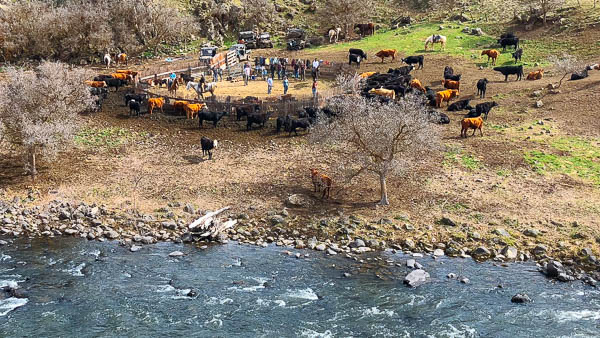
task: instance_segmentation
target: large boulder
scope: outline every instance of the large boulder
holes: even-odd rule
[[[416,287],[423,284],[427,282],[427,281],[430,277],[429,273],[424,270],[420,269],[418,269],[411,272],[406,276],[403,283],[411,287]]]
[[[551,278],[555,278],[559,277],[560,274],[564,273],[564,269],[561,263],[556,261],[551,261],[546,264],[546,265],[544,269],[544,273],[547,277]]]
[[[532,301],[530,297],[526,294],[516,294],[516,295],[512,297],[511,302],[514,303],[528,303]]]

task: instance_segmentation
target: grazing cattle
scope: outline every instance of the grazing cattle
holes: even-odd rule
[[[209,160],[212,160],[212,152],[210,152],[214,149],[217,149],[218,145],[218,141],[216,140],[212,140],[204,136],[201,139],[202,157],[204,157],[207,153],[209,157]]]
[[[461,77],[461,75],[462,74],[454,75],[454,71],[452,67],[446,66],[444,70],[444,78],[445,80],[460,81]]]
[[[374,95],[381,96],[389,98],[393,100],[395,99],[395,91],[390,89],[378,88],[374,88],[370,90],[369,89],[368,93]]]
[[[286,117],[278,117],[276,121],[276,133],[279,134],[282,129],[287,130],[287,126],[289,125],[289,122],[291,119],[289,115],[284,116]]]
[[[362,49],[350,48],[349,50],[349,54],[353,54],[358,55],[362,57],[362,59],[367,60],[367,55]]]
[[[461,137],[467,137],[467,132],[470,128],[474,130],[472,136],[476,134],[475,133],[478,129],[480,132],[481,136],[483,136],[482,129],[483,124],[483,120],[480,116],[475,118],[464,118],[461,123],[462,127],[461,132]]]
[[[105,81],[109,79],[113,79],[114,78],[110,75],[99,75],[95,77],[94,77],[93,81]]]
[[[477,95],[481,98],[485,98],[485,97],[487,86],[488,81],[487,78],[482,79],[478,80],[477,85],[477,91],[478,89]]]
[[[385,58],[390,57],[392,58],[392,62],[395,61],[396,56],[397,54],[397,50],[395,49],[383,49],[385,50],[381,50],[375,54],[377,57],[381,58],[383,64]]]
[[[126,85],[126,81],[118,79],[113,79],[115,78],[111,79],[104,80],[108,88],[114,87],[115,89],[115,93],[121,86],[125,86]]]
[[[418,79],[413,79],[410,83],[410,87],[421,91],[424,93],[426,92],[426,90],[425,88]]]
[[[523,49],[521,47],[514,52],[513,51],[512,56],[515,60],[515,63],[519,61],[521,61],[523,53]]]
[[[141,103],[145,100],[146,96],[145,94],[125,94],[124,96],[125,106],[127,106],[129,101],[134,100],[140,103]]]
[[[422,69],[424,64],[424,57],[423,55],[420,55],[416,56],[409,56],[401,60],[403,62],[410,65],[418,64],[417,70],[418,69]]]
[[[131,77],[132,76],[127,74],[121,73],[113,73],[109,75],[113,77],[111,78],[119,79],[125,81],[130,81]]]
[[[116,64],[120,64],[119,63],[127,65],[128,63],[128,59],[127,54],[123,53],[119,53],[116,57],[115,62],[116,60]]]
[[[129,108],[130,110],[129,115],[131,116],[133,112],[137,116],[140,114],[141,106],[140,102],[137,101],[133,99],[129,101]]]
[[[463,111],[461,110],[471,109],[471,107],[469,104],[471,100],[469,99],[464,99],[466,100],[461,100],[456,102],[452,104],[448,107],[448,111]]]
[[[376,74],[378,72],[364,72],[366,73],[361,73],[359,76],[364,79]]]
[[[262,114],[258,113],[260,114],[251,114],[247,116],[247,130],[251,129],[253,124],[257,124],[261,126],[262,127],[264,127],[267,121],[269,120],[270,114]]]
[[[186,112],[185,107],[190,103],[187,101],[177,100],[173,102],[172,105],[174,109],[177,113],[181,113]]]
[[[410,73],[414,68],[413,64],[408,66],[405,66],[393,69],[393,68],[388,69],[388,74],[392,74],[396,76],[405,76],[410,74]]]
[[[351,65],[353,64],[351,63],[356,63],[358,68],[360,68],[360,64],[362,60],[362,57],[358,55],[353,54],[349,54],[349,60],[348,64]]]
[[[437,96],[435,91],[428,87],[425,87],[426,90],[425,93],[424,93],[427,99],[430,106],[436,106]]]
[[[184,109],[186,113],[186,118],[189,119],[194,119],[197,114],[203,109],[207,106],[205,104],[193,103],[188,103],[184,105]]]
[[[204,120],[208,121],[213,122],[214,128],[216,128],[218,123],[224,116],[228,115],[228,112],[224,111],[226,112],[199,112],[198,115],[199,121],[199,125],[200,129],[203,125]]]
[[[527,77],[527,80],[539,80],[543,78],[544,69],[539,69],[536,71],[530,72]]]
[[[498,43],[502,46],[503,50],[506,50],[506,47],[509,46],[514,46],[515,50],[519,49],[518,48],[519,42],[519,38],[515,37],[511,38],[502,38],[498,40]]]
[[[85,81],[85,84],[93,88],[103,88],[107,87],[107,85],[105,81]]]
[[[496,64],[496,60],[500,54],[500,52],[496,50],[493,49],[489,50],[483,50],[480,56],[487,55],[488,57],[487,63],[489,63],[490,59],[492,60],[492,64],[494,65]]]
[[[370,23],[366,24],[356,24],[354,25],[354,29],[358,28],[360,32],[360,35],[364,37],[364,36],[369,35],[374,35],[375,33],[375,27],[373,23]]]
[[[572,74],[570,80],[580,80],[588,77],[588,70],[586,69],[580,72],[576,72]]]
[[[454,98],[459,96],[459,90],[450,89],[449,90],[441,91],[436,93],[436,107],[440,108],[443,102],[447,102],[449,106],[449,104],[450,100]]]
[[[476,105],[475,110],[476,115],[474,116],[467,116],[470,117],[475,117],[479,116],[483,114],[484,116],[484,120],[487,120],[489,112],[490,112],[492,108],[498,106],[498,104],[494,101],[490,102],[481,103]],[[471,113],[472,112],[468,113],[471,114]]]
[[[500,39],[515,38],[517,37],[511,32],[507,32],[509,33],[505,33],[500,36]]]
[[[502,73],[505,77],[505,81],[508,81],[508,76],[511,75],[515,75],[517,76],[516,81],[518,81],[522,79],[523,75],[523,66],[521,65],[519,66],[508,66],[494,67],[493,70]]]
[[[150,115],[154,112],[152,111],[156,108],[158,108],[162,111],[160,112],[164,112],[163,108],[165,101],[165,99],[161,97],[157,97],[159,98],[149,98],[148,101],[147,106],[148,104],[148,111]]]
[[[321,198],[330,198],[330,192],[332,185],[332,179],[326,175],[320,173],[315,169],[310,169],[311,173],[311,178],[314,188],[314,192],[317,192],[323,189],[323,194]]]
[[[459,81],[445,80],[441,80],[442,86],[447,89],[453,89],[460,90],[460,83]]]
[[[260,105],[256,104],[254,105],[249,105],[234,107],[234,113],[235,111],[237,121],[240,121],[242,117],[246,117],[257,112],[260,112]]]
[[[424,48],[426,52],[427,50],[429,45],[431,44],[433,49],[436,43],[440,43],[441,45],[441,49],[444,49],[446,44],[447,39],[445,36],[441,35],[434,34],[434,35],[428,37],[425,42],[425,46]]]
[[[136,71],[128,70],[124,70],[120,69],[122,70],[118,70],[114,71],[117,73],[121,73],[125,74],[130,75],[133,77],[137,76],[138,74],[138,72]]]
[[[296,135],[298,135],[297,130],[299,128],[303,129],[307,132],[310,127],[310,121],[307,119],[298,119],[300,120],[293,119],[289,119],[287,122],[286,129],[289,133],[290,136],[293,131]]]

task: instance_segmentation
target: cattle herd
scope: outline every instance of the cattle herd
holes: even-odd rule
[[[460,97],[461,74],[456,74],[451,66],[446,66],[443,71],[442,90],[436,91],[422,84],[420,80],[410,74],[415,70],[424,69],[424,55],[413,55],[400,59],[406,66],[388,69],[387,73],[371,72],[360,73],[361,88],[360,95],[384,102],[392,102],[412,93],[422,97],[425,107],[424,111],[432,123],[445,124],[450,123],[450,117],[439,110],[445,105],[450,112],[468,111],[461,122],[461,137],[467,137],[467,131],[473,128],[473,135],[478,130],[483,135],[482,128],[491,110],[499,105],[494,101],[480,103],[472,107],[468,98],[450,103]],[[198,117],[199,127],[203,128],[203,121],[211,122],[215,128],[223,117],[233,114],[237,121],[246,120],[246,129],[251,130],[255,124],[263,128],[272,116],[272,112],[262,110],[257,98],[248,97],[229,111],[210,112],[206,104],[189,102],[184,100],[169,102],[169,98],[157,97],[149,97],[145,94],[125,93],[123,98],[125,106],[129,108],[129,115],[139,116],[145,101],[149,115],[159,108],[163,112],[166,104],[177,113],[185,114],[188,120]],[[319,116],[332,116],[336,114],[328,108],[306,107],[294,114],[277,117],[274,133],[285,131],[289,136],[293,134],[298,135],[299,130],[308,131]],[[132,82],[138,74],[130,70],[116,70],[114,73],[96,76],[92,81],[86,81],[91,93],[96,99],[96,109],[101,110],[103,101],[112,87],[116,91]],[[508,47],[514,48],[512,55],[515,64],[521,60],[524,51],[519,46],[520,39],[510,32],[502,35],[498,41],[499,46],[504,50]],[[523,65],[506,65],[492,68],[503,75],[506,82],[510,75],[516,75],[517,82],[524,77]],[[368,54],[361,49],[351,48],[348,54],[349,65],[355,64],[360,68],[361,62],[368,59]],[[201,141],[202,153],[212,159],[212,150],[217,148],[218,141],[202,137]],[[488,82],[488,78],[483,78],[476,81],[477,98],[485,98]],[[398,52],[394,49],[383,49],[374,54],[384,62],[386,58],[396,59]],[[498,50],[489,49],[481,51],[481,56],[487,56],[494,66],[500,54]],[[589,70],[600,69],[599,65],[592,65],[579,72],[572,74],[571,79],[575,80],[587,77]],[[543,76],[545,70],[539,69],[529,73],[526,80],[540,80]],[[181,74],[181,82],[190,84],[194,79]],[[167,80],[154,78],[150,81],[152,85],[160,85]],[[445,37],[440,36],[436,40],[434,35],[432,42],[443,42],[445,46]],[[372,26],[363,26],[365,34],[371,33]],[[319,173],[313,173],[313,179],[324,179]],[[327,179],[323,186],[327,189]]]

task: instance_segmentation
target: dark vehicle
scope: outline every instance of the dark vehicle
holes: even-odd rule
[[[247,49],[253,49],[257,48],[257,38],[256,34],[252,31],[244,31],[239,33],[238,44],[245,44]]]
[[[304,30],[300,29],[289,29],[286,36],[287,40],[287,49],[290,50],[300,50],[305,48],[306,46],[306,33]]]
[[[261,33],[257,41],[257,48],[273,48],[273,44],[271,40],[271,37],[269,33]]]

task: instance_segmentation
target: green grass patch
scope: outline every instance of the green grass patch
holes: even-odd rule
[[[402,55],[435,54],[443,54],[472,59],[477,66],[492,67],[491,63],[487,64],[487,56],[481,56],[481,51],[485,49],[496,49],[502,52],[497,61],[497,65],[508,65],[515,64],[511,54],[513,50],[509,48],[503,52],[499,46],[495,36],[475,36],[461,32],[465,25],[452,24],[450,28],[438,30],[439,24],[435,23],[416,24],[406,29],[401,28],[394,30],[380,30],[375,35],[356,41],[321,46],[308,49],[316,54],[321,52],[346,51],[350,48],[359,48],[368,52],[371,58],[375,58],[373,54],[382,49],[396,49]],[[568,43],[556,42],[550,38],[545,40],[523,41],[524,54],[522,59],[524,66],[533,66],[536,62],[544,65],[548,56],[563,50]],[[434,34],[440,34],[447,37],[447,44],[444,51],[440,51],[440,44],[435,45],[435,52],[430,49],[427,53],[424,49],[424,40]]]
[[[563,152],[561,153],[547,152],[536,150],[526,152],[524,158],[538,173],[543,174],[555,173],[573,176],[600,185],[600,148],[597,141],[595,145],[589,140],[573,137],[561,138],[552,141],[550,145],[553,149]]]
[[[461,164],[466,168],[471,170],[475,170],[481,168],[482,166],[481,162],[473,157],[472,155],[462,155],[460,159]]]
[[[134,141],[147,136],[147,132],[133,132],[127,129],[110,127],[112,128],[94,129],[85,129],[76,135],[74,140],[75,144],[86,147],[101,147],[114,148]]]
[[[479,160],[475,158],[470,154],[461,154],[461,149],[453,149],[445,153],[443,164],[445,166],[454,166],[459,163],[461,166],[470,170],[474,170],[482,168],[483,164]]]

